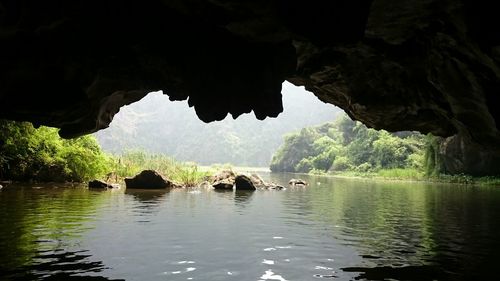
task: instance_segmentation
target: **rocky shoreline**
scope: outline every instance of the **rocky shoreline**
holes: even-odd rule
[[[179,188],[201,188],[219,190],[246,190],[250,191],[261,190],[283,190],[287,188],[273,182],[266,182],[256,173],[247,174],[241,173],[236,173],[231,170],[223,170],[218,172],[211,176],[206,177],[205,180],[196,186],[186,186],[171,180],[167,177],[154,170],[144,170],[135,176],[124,179],[126,188],[141,189],[156,189]],[[120,188],[120,184],[110,183],[100,180],[93,180],[88,183],[89,189],[116,189]],[[289,183],[290,187],[301,186],[308,186],[305,181],[298,179],[291,179]]]

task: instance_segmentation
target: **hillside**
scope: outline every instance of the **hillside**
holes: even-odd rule
[[[235,165],[256,166],[268,166],[273,154],[283,141],[283,135],[300,129],[304,127],[315,125],[334,120],[341,110],[333,106],[319,101],[315,96],[301,88],[285,83],[282,90],[284,112],[276,118],[268,118],[262,121],[257,120],[253,114],[245,114],[234,120],[229,116],[224,120],[207,124],[198,119],[193,109],[189,108],[186,101],[178,102],[170,102],[167,96],[159,92],[151,93],[139,102],[123,107],[115,117],[110,127],[95,134],[104,150],[115,154],[128,150],[145,150],[152,153],[159,153],[172,156],[181,161],[193,161],[204,165],[218,163],[230,163]]]

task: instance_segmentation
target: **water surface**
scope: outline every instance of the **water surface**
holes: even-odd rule
[[[45,185],[10,185],[0,191],[0,280],[254,280],[483,280],[498,275],[500,240],[500,188],[487,188],[406,183],[377,183],[366,181],[300,176],[311,183],[307,188],[290,188],[284,191],[222,192],[211,190],[178,190],[144,191],[137,190],[93,191],[81,186]],[[294,175],[280,174],[264,174],[270,180],[284,184]]]

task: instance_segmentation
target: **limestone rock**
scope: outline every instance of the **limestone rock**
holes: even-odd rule
[[[440,152],[441,172],[448,174],[459,174],[466,170],[468,174],[475,176],[483,176],[500,175],[500,154],[477,147],[477,144],[461,136],[453,136],[442,141],[440,145]]]
[[[207,122],[224,119],[230,113],[234,118],[253,111],[257,119],[277,116],[283,109],[281,98],[281,83],[287,80],[314,93],[320,100],[343,108],[351,118],[361,121],[370,127],[392,131],[413,130],[448,137],[458,134],[460,138],[468,138],[481,156],[500,155],[500,96],[498,92],[500,85],[500,22],[495,1],[387,0],[359,1],[348,0],[328,1],[214,1],[210,0],[118,2],[109,0],[95,1],[66,1],[64,5],[55,0],[18,5],[13,1],[0,2],[0,118],[32,122],[36,125],[59,127],[61,136],[73,137],[106,128],[121,106],[137,101],[152,91],[162,90],[173,100],[187,100],[201,120]],[[490,163],[488,159],[475,159]]]
[[[212,183],[218,182],[223,180],[227,180],[233,183],[236,176],[236,174],[231,170],[223,170],[221,171],[220,171],[211,177],[211,179],[210,179]]]
[[[309,184],[304,180],[300,179],[292,179],[289,181],[289,185],[293,186],[300,185],[305,186]]]
[[[284,186],[276,184],[277,183],[269,183],[265,185],[265,188],[271,190],[282,190],[287,189]]]
[[[234,181],[231,181],[227,179],[222,179],[212,184],[212,187],[213,185],[214,189],[223,190],[231,190],[233,189]]]
[[[106,182],[99,180],[95,179],[97,180],[93,180],[88,183],[88,187],[92,189],[106,189],[119,188],[119,186],[115,185],[109,184]]]
[[[252,173],[249,178],[256,187],[265,187],[266,185],[265,181],[257,174],[256,173]]]
[[[256,188],[250,177],[249,177],[245,175],[237,175],[235,179],[235,189],[238,190],[256,190]]]
[[[178,185],[167,179],[157,172],[153,170],[144,170],[139,174],[132,178],[125,178],[125,183],[127,188],[148,189],[152,189],[173,188],[178,187]]]

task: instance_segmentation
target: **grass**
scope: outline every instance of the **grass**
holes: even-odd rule
[[[377,179],[386,180],[399,180],[420,181],[440,183],[448,183],[483,186],[500,186],[500,177],[489,176],[485,177],[475,177],[463,174],[453,175],[440,174],[435,176],[426,176],[424,172],[417,169],[405,169],[397,168],[395,169],[383,169],[376,171],[367,172],[351,171],[344,171],[333,174],[334,176],[358,178],[367,178],[377,180]]]
[[[201,171],[195,163],[186,162],[186,163],[179,162],[172,158],[164,155],[156,154],[150,154],[140,151],[130,151],[118,156],[113,156],[112,159],[113,172],[120,178],[131,177],[136,175],[145,170],[154,170],[168,178],[168,179],[186,186],[195,186],[204,180],[209,175],[209,171]]]
[[[406,168],[408,169],[397,168],[393,168],[395,169],[382,169],[377,172],[376,175],[383,178],[405,179],[418,180],[423,180],[425,177],[424,173],[416,169]]]

